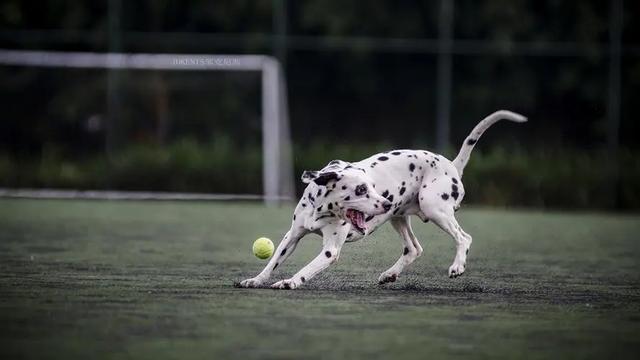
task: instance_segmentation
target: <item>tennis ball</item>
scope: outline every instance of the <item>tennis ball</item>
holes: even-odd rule
[[[253,244],[253,251],[254,255],[260,259],[266,259],[272,256],[274,251],[274,245],[271,240],[265,237],[259,237]]]

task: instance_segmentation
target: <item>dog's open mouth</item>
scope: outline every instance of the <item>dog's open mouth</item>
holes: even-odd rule
[[[353,209],[347,209],[346,214],[346,216],[350,221],[356,230],[363,234],[365,233],[366,226],[365,221],[365,214],[357,210]]]

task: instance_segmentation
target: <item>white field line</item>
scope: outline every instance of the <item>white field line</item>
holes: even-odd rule
[[[287,201],[292,199],[285,197],[280,197],[273,199],[266,199],[264,195],[244,194],[218,194],[196,193],[160,192],[134,191],[85,190],[47,189],[39,189],[21,188],[17,189],[7,188],[0,188],[0,198],[22,198],[45,199],[85,199],[108,200],[169,200],[192,201],[233,201],[252,200],[256,201],[271,200]]]

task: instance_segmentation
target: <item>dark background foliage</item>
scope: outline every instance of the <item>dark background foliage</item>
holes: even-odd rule
[[[81,2],[62,0],[35,2],[7,0],[0,3],[0,47],[10,49],[220,54],[273,54],[280,58],[286,70],[296,170],[319,168],[334,157],[356,160],[372,151],[412,147],[432,149],[435,143],[437,48],[441,1],[189,1],[127,1]],[[524,113],[532,120],[523,127],[499,124],[484,136],[465,175],[471,188],[469,201],[484,204],[623,209],[638,207],[637,135],[639,110],[634,95],[640,92],[640,26],[634,19],[640,11],[637,1],[623,1],[619,136],[615,149],[607,148],[610,61],[611,5],[610,1],[456,0],[454,8],[454,40],[450,148],[444,151],[449,157],[478,120],[500,107]],[[0,70],[0,103],[4,111],[0,125],[0,171],[2,186],[65,187],[260,193],[260,76],[252,73],[186,73],[142,71],[123,71],[116,157],[105,156],[106,71],[41,69],[2,66]],[[118,20],[109,16],[109,5],[121,4]],[[284,13],[276,11],[284,3]]]

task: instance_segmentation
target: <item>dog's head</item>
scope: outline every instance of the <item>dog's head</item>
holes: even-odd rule
[[[366,218],[372,215],[378,215],[388,212],[392,204],[375,190],[375,184],[364,169],[355,167],[348,163],[334,159],[325,169],[318,171],[305,171],[302,175],[302,182],[312,185],[307,188],[306,195],[314,208],[314,216],[316,220],[325,217],[337,217],[349,221],[357,231],[363,234],[367,232]]]

